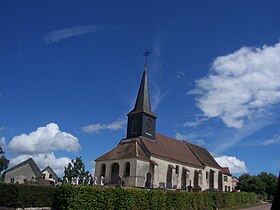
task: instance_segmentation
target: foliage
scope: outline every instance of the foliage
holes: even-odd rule
[[[143,210],[149,209],[158,210],[167,210],[174,209],[186,210],[191,209],[195,210],[204,209],[210,209],[222,208],[247,204],[254,204],[256,201],[254,193],[225,193],[219,192],[211,193],[194,193],[178,191],[154,190],[128,189],[123,189],[119,188],[115,189],[111,188],[100,188],[88,186],[74,186],[64,185],[57,188],[53,208],[56,209],[94,209],[98,210],[109,209],[120,209]]]
[[[238,189],[245,192],[253,192],[260,195],[263,200],[267,199],[267,197],[270,198],[275,194],[277,187],[277,183],[278,177],[270,173],[262,172],[260,174],[256,176],[252,176],[248,174],[243,174],[245,175],[240,176],[239,181],[237,185],[237,189]]]
[[[159,210],[167,210],[174,209],[187,210],[191,209],[194,210],[205,209],[212,210],[218,208],[222,208],[247,204],[251,204],[255,203],[255,193],[224,193],[220,192],[210,193],[194,193],[179,191],[153,190],[110,188],[101,188],[89,186],[76,186],[64,185],[57,187],[52,187],[28,185],[4,184],[3,182],[0,186],[0,206],[17,208],[32,207],[51,207],[54,209],[81,209],[110,210],[119,209],[144,210],[148,209]]]
[[[71,183],[71,180],[79,178],[77,179],[79,180],[78,183],[81,184],[87,184],[92,178],[91,173],[90,175],[89,171],[85,171],[85,166],[83,162],[81,157],[76,157],[76,160],[72,160],[64,170],[64,175],[63,179],[65,184],[66,179],[67,177],[68,182]]]
[[[5,153],[0,145],[0,177],[2,172],[2,171],[6,170],[8,168],[9,160],[5,157]]]
[[[52,205],[54,198],[55,192],[55,188],[53,187],[40,186],[28,185],[22,185],[12,184],[0,183],[0,206],[11,207],[15,208],[32,207],[45,207],[52,206]]]

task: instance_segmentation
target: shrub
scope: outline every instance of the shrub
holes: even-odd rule
[[[19,208],[30,207],[51,207],[54,209],[76,209],[115,210],[115,209],[140,210],[171,210],[198,210],[202,209],[213,210],[217,208],[222,208],[247,204],[252,204],[256,202],[256,197],[254,193],[231,193],[213,192],[197,193],[178,191],[153,190],[110,188],[101,188],[89,186],[74,186],[66,185],[58,187],[49,187],[26,185],[4,184],[0,184],[0,206]]]
[[[28,207],[45,207],[52,206],[52,203],[54,199],[54,194],[55,188],[53,187],[40,186],[28,185],[22,185],[10,184],[0,183],[0,206],[19,208]]]

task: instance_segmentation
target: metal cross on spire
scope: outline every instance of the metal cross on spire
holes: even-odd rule
[[[147,48],[143,54],[145,57],[145,67],[147,64],[147,59],[148,55],[152,54],[151,53]]]

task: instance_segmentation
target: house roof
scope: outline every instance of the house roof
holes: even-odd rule
[[[31,157],[26,160],[11,168],[10,168],[4,172],[6,173],[10,172],[23,166],[29,164],[31,168],[32,169],[34,174],[35,174],[36,178],[38,178],[42,177],[42,173],[41,171],[33,159]]]
[[[141,147],[139,145],[137,141],[137,139],[130,139],[130,141],[122,141],[114,148],[108,152],[101,156],[96,159],[96,161],[113,160],[119,159],[134,158],[138,158],[146,160],[149,160],[149,158],[145,153]]]
[[[205,165],[217,168],[221,168],[217,162],[215,160],[211,154],[204,148],[200,146],[193,144],[189,142],[184,141],[188,147],[192,150],[193,154],[201,161],[203,165]]]
[[[97,158],[96,161],[115,160],[120,159],[131,158],[135,158],[135,157],[144,159],[149,160],[151,156],[156,156],[165,158],[176,162],[180,162],[198,167],[211,166],[211,167],[220,168],[220,167],[208,151],[204,148],[184,141],[180,141],[160,134],[156,134],[156,139],[157,140],[153,141],[142,136],[131,139],[124,139],[114,148],[112,150]]]
[[[193,165],[201,167],[203,167],[203,165],[193,153],[189,147],[182,141],[178,141],[178,140],[167,137],[160,134],[156,134],[156,140],[152,141],[143,137],[140,137],[145,146],[152,156],[153,155],[154,155],[162,157],[176,161],[179,161],[184,163]]]
[[[222,167],[221,169],[221,173],[224,174],[231,176],[231,175],[230,171],[228,167]]]
[[[42,174],[44,171],[49,171],[53,174],[53,178],[56,179],[58,179],[58,176],[57,175],[50,166],[48,166],[42,170]]]

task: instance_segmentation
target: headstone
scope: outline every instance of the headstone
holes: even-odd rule
[[[159,184],[159,188],[165,188],[165,183],[164,182],[160,182]]]
[[[71,185],[74,185],[75,184],[74,179],[72,176],[71,181]]]
[[[104,186],[102,185],[104,185],[104,177],[102,175],[100,178],[100,185]]]
[[[118,178],[118,183],[117,183],[119,187],[122,187],[123,185],[123,179],[120,175]]]
[[[95,175],[93,182],[94,185],[97,185],[97,179],[98,179]]]
[[[79,177],[76,177],[76,185],[79,185]]]
[[[92,184],[91,183],[91,177],[89,175],[88,180],[87,186],[88,185]]]

